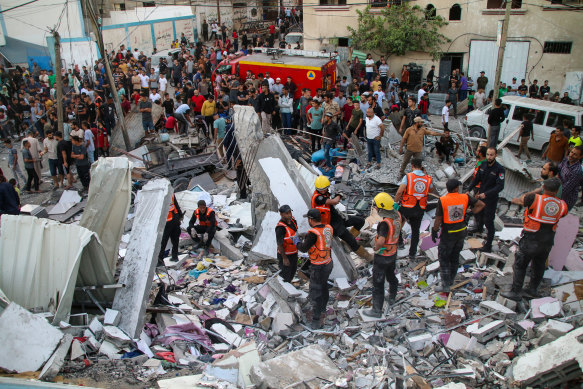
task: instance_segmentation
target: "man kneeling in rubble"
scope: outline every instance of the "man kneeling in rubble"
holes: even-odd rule
[[[216,218],[214,210],[207,206],[205,200],[198,200],[198,207],[194,212],[189,222],[187,230],[188,234],[192,237],[194,241],[198,243],[198,247],[203,246],[206,253],[210,247],[217,228]],[[204,234],[207,233],[208,237],[206,243],[204,243]],[[193,228],[196,231],[195,235],[192,235]],[[195,226],[195,224],[198,219],[199,224]],[[200,234],[200,237],[197,235]]]
[[[325,311],[329,298],[329,291],[328,280],[333,268],[333,264],[331,256],[331,248],[333,236],[333,228],[328,224],[323,223],[320,211],[316,209],[310,209],[304,217],[308,217],[308,222],[311,228],[302,240],[297,235],[294,242],[298,250],[309,253],[310,263],[310,272],[309,295],[312,307],[312,329],[322,329],[321,316]]]

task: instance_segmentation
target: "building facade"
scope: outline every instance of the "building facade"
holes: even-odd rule
[[[566,74],[570,72],[583,72],[583,35],[581,29],[583,2],[579,0],[562,0],[563,4],[546,0],[531,0],[527,3],[520,0],[514,0],[509,25],[507,46],[501,80],[509,85],[513,77],[526,79],[528,83],[538,78],[539,84],[548,79],[552,91],[563,89]],[[392,71],[399,75],[403,64],[415,63],[422,66],[424,77],[432,65],[436,65],[436,74],[449,75],[452,69],[460,69],[475,80],[483,69],[490,80],[488,88],[492,88],[496,66],[497,51],[496,40],[499,20],[504,18],[503,0],[411,0],[409,4],[418,6],[446,19],[449,24],[440,31],[452,41],[442,47],[444,54],[440,61],[434,62],[426,52],[410,52],[403,56],[390,56],[387,61]],[[349,47],[351,43],[347,26],[357,27],[357,10],[364,10],[369,4],[373,13],[387,6],[387,1],[339,0],[304,0],[304,45],[306,50],[316,50],[333,45]],[[377,56],[386,53],[372,53]]]

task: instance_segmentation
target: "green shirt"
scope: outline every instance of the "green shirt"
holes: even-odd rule
[[[50,75],[48,76],[50,87],[51,87],[55,84],[56,80],[56,74],[52,74],[54,75]]]
[[[310,126],[311,129],[318,130],[322,129],[322,119],[324,110],[321,106],[318,110],[313,107],[308,110],[308,114],[310,114],[312,118],[312,120]]]
[[[214,121],[213,124],[213,128],[217,130],[217,138],[221,139],[225,137],[226,127],[226,123],[224,118],[219,117],[219,118]]]
[[[507,92],[507,89],[501,88],[499,88],[499,96],[500,98],[504,96]]]
[[[468,97],[468,106],[473,106],[474,99],[474,95],[472,94],[471,93]]]

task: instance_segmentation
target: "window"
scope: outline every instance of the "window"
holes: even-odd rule
[[[461,16],[462,10],[460,5],[459,4],[455,4],[450,8],[449,15],[449,20],[452,21],[457,21],[461,20]]]
[[[124,3],[118,3],[114,4],[115,11],[125,11],[126,9],[126,4]]]
[[[575,117],[573,116],[566,115],[553,112],[549,112],[548,118],[547,119],[546,126],[554,128],[561,127],[562,127],[563,123],[563,120],[567,119],[571,121],[571,123],[574,123]]]
[[[338,46],[341,47],[349,47],[349,38],[338,38]]]
[[[347,0],[319,0],[319,5],[345,5],[347,4]]]
[[[544,41],[544,46],[543,53],[565,54],[570,54],[571,52],[572,46],[572,42],[560,42],[546,41],[545,43]]]
[[[518,121],[522,122],[524,120],[523,117],[525,114],[529,114],[532,118],[533,124],[541,125],[544,123],[544,119],[546,114],[546,111],[529,108],[524,107],[516,106],[513,113],[512,119]]]
[[[496,9],[505,8],[505,0],[487,0],[487,8],[490,9]],[[522,4],[522,0],[512,0],[512,9],[520,9]]]
[[[436,15],[436,9],[434,5],[430,4],[428,4],[425,11],[425,18],[426,20],[435,19]]]
[[[386,0],[370,0],[370,4],[372,8],[377,8],[385,7],[388,5],[388,1]]]
[[[156,7],[156,3],[153,1],[146,1],[148,2],[143,2],[143,7]]]

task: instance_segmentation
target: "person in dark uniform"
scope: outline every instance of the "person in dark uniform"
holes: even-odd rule
[[[312,307],[312,329],[322,329],[321,316],[325,311],[329,298],[329,291],[328,280],[333,268],[333,264],[331,256],[331,248],[334,231],[332,227],[328,224],[323,224],[320,211],[312,208],[303,216],[308,218],[308,222],[311,228],[307,233],[302,241],[299,241],[299,236],[295,238],[298,250],[309,253],[310,263],[310,272],[309,295]]]
[[[292,215],[292,210],[289,205],[284,205],[279,208],[281,219],[277,224],[275,228],[276,239],[278,251],[277,256],[281,272],[280,274],[285,282],[291,282],[296,272],[298,259],[297,248],[294,243],[294,239],[298,229],[297,221]]]
[[[541,282],[544,274],[546,261],[554,243],[555,233],[558,221],[568,213],[567,204],[556,196],[562,183],[556,176],[543,182],[543,194],[529,193],[525,195],[523,201],[526,208],[524,214],[522,236],[519,243],[519,249],[516,255],[513,267],[513,281],[510,291],[501,294],[508,299],[519,301],[523,295],[530,298],[538,298],[537,289]],[[522,289],[526,274],[527,267],[532,262],[530,282],[526,289]]]
[[[171,261],[178,261],[178,251],[180,232],[181,232],[180,225],[183,215],[174,194],[173,194],[171,203],[162,237],[161,246],[158,258],[158,265],[164,265],[163,258],[168,240],[170,239],[172,244],[171,257]]]
[[[424,172],[422,161],[420,158],[413,158],[411,162],[412,172],[406,174],[401,181],[394,200],[400,204],[399,211],[403,218],[406,219],[411,227],[411,239],[409,253],[409,258],[414,259],[416,255],[419,242],[420,228],[423,217],[427,204],[428,195],[430,191],[435,192],[432,181],[432,177]]]
[[[446,183],[448,194],[440,198],[437,205],[434,224],[432,230],[432,239],[434,243],[437,241],[439,231],[441,228],[440,240],[438,248],[438,256],[440,265],[441,285],[435,290],[439,292],[449,292],[451,285],[453,285],[459,264],[459,255],[463,247],[465,239],[467,235],[467,213],[468,207],[472,207],[473,214],[480,212],[486,205],[481,201],[468,194],[463,194],[459,191],[461,183],[458,179],[449,179]]]
[[[384,286],[385,278],[389,283],[389,305],[393,305],[396,299],[398,284],[398,280],[395,274],[397,255],[397,246],[402,225],[401,215],[394,208],[394,200],[389,194],[382,192],[375,196],[374,202],[379,214],[383,219],[378,224],[374,247],[373,280],[372,309],[363,311],[365,315],[378,318],[382,317],[382,310],[384,303]]]
[[[483,201],[485,205],[483,216],[476,218],[478,223],[475,229],[471,230],[470,233],[478,232],[482,233],[484,224],[488,231],[486,241],[481,251],[486,252],[491,252],[495,232],[494,223],[499,194],[504,189],[505,171],[501,164],[496,161],[497,152],[496,148],[491,147],[487,149],[486,158],[486,163],[482,163],[469,188],[469,192],[479,185],[477,192],[476,198]]]
[[[329,179],[324,176],[319,176],[315,182],[315,190],[312,197],[311,203],[311,207],[321,212],[322,223],[331,225],[334,230],[334,235],[346,242],[355,253],[368,261],[372,261],[372,255],[356,242],[356,237],[360,234],[360,230],[364,225],[365,221],[364,218],[356,216],[349,216],[346,218],[334,207],[341,201],[341,195],[332,196],[329,191],[330,183]],[[347,227],[352,227],[349,233]]]
[[[205,200],[198,200],[198,207],[194,212],[189,222],[187,231],[193,238],[197,242],[204,246],[206,252],[210,247],[217,228],[215,212],[211,208],[207,206]],[[203,241],[205,232],[209,235],[205,244]],[[192,233],[193,228],[196,232],[193,237]],[[195,226],[197,219],[199,224]],[[200,233],[200,237],[196,236]]]

